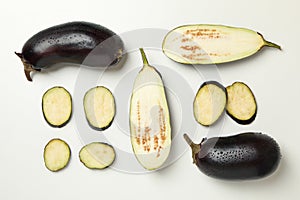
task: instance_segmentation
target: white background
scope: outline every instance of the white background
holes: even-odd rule
[[[1,57],[0,78],[2,91],[1,95],[0,168],[0,199],[108,199],[223,199],[299,199],[298,192],[300,176],[299,143],[300,139],[299,128],[300,98],[299,75],[299,37],[300,33],[299,22],[299,4],[297,0],[275,1],[264,1],[260,0],[244,1],[237,0],[213,1],[186,0],[182,1],[161,0],[143,1],[61,1],[53,0],[48,2],[27,0],[28,1],[7,1],[1,4],[0,12],[1,22],[0,53]],[[89,21],[103,25],[118,33],[144,28],[154,28],[171,29],[179,25],[195,23],[210,23],[246,27],[260,32],[268,39],[281,45],[282,51],[266,48],[256,56],[243,61],[219,66],[219,72],[225,86],[239,80],[246,82],[252,89],[258,101],[258,114],[256,119],[251,125],[241,126],[226,118],[222,132],[226,134],[248,130],[262,131],[271,135],[277,140],[281,147],[283,156],[279,169],[272,176],[262,180],[241,182],[230,182],[213,179],[202,174],[192,163],[190,150],[186,151],[180,159],[172,165],[158,172],[139,175],[121,172],[111,169],[100,171],[87,170],[80,162],[77,155],[82,143],[76,132],[74,117],[68,125],[60,129],[51,128],[44,121],[41,110],[41,96],[46,89],[56,85],[62,85],[72,93],[78,72],[77,68],[72,67],[34,75],[32,83],[26,81],[20,60],[14,55],[14,51],[20,51],[26,40],[38,31],[53,25],[76,20]],[[72,150],[72,157],[69,167],[58,173],[49,172],[44,166],[42,157],[44,145],[54,137],[62,138],[68,142]],[[195,92],[203,81],[185,76]],[[131,58],[138,67],[141,65],[140,56],[133,53]],[[147,58],[155,63],[160,63],[150,51]],[[205,137],[205,132],[198,131],[197,138]],[[179,70],[188,66],[173,65]],[[111,79],[112,86],[119,78]],[[127,63],[124,67],[130,67]]]

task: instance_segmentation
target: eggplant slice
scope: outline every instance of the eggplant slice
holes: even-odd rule
[[[47,169],[53,172],[56,172],[63,169],[64,168],[68,165],[70,159],[71,153],[69,146],[65,141],[55,138],[57,139],[52,139],[52,140],[48,142],[44,149],[44,162]]]
[[[109,166],[114,162],[116,154],[114,149],[111,145],[104,143],[98,142],[94,142],[85,146],[80,150],[79,155],[80,160],[87,168],[92,169],[103,169]]]
[[[83,103],[84,105],[84,109],[87,121],[90,126],[91,127],[96,130],[104,130],[108,128],[111,124],[114,118],[115,114],[115,102],[114,97],[110,90],[103,86],[97,86],[87,91],[84,97]]]
[[[225,88],[219,83],[215,81],[207,81],[209,82],[204,82],[200,87],[195,97],[193,105],[194,115],[196,121],[202,125],[207,126],[209,126],[213,124],[218,120],[225,110],[227,102],[227,93]]]
[[[228,115],[235,121],[240,124],[249,124],[254,121],[257,111],[257,106],[255,97],[253,93],[249,87],[244,83],[240,82],[236,82],[226,88],[228,96],[228,101],[226,109]]]
[[[44,117],[48,124],[53,127],[62,127],[67,124],[71,117],[72,111],[72,99],[70,94],[65,88],[58,86],[57,86],[50,89],[45,92],[42,98],[42,108]]]

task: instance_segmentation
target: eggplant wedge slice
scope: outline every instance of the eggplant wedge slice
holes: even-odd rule
[[[130,102],[130,112],[129,110],[131,141],[134,153],[140,164],[147,170],[154,170],[160,168],[165,162],[169,154],[171,146],[171,130],[169,110],[162,79],[158,71],[154,67],[149,65],[143,49],[139,49],[142,55],[144,66],[139,72],[135,80],[132,94]]]
[[[249,124],[254,121],[257,111],[257,105],[255,97],[253,93],[249,87],[244,83],[240,82],[236,82],[226,88],[228,96],[228,100],[226,110],[228,115],[235,121],[240,124]]]
[[[56,138],[57,139],[52,139],[52,140],[48,142],[44,149],[44,162],[47,169],[53,172],[56,172],[65,168],[68,164],[70,159],[71,153],[69,145],[64,141]]]
[[[249,57],[257,52],[265,46],[281,49],[279,45],[273,43],[265,40],[261,34],[255,31],[248,29],[219,25],[194,24],[196,25],[188,25],[180,26],[170,31],[165,37],[162,45],[163,51],[167,57],[177,62],[185,64],[216,64],[229,62]]]
[[[105,143],[98,142],[95,142],[88,144],[81,149],[79,153],[79,156],[80,160],[87,168],[92,169],[103,169],[109,167],[114,161],[116,156],[114,148],[110,145]]]
[[[89,125],[94,129],[97,130],[105,130],[111,125],[115,115],[115,102],[114,97],[110,90],[105,87],[101,86],[98,86],[93,88],[86,92],[83,102],[84,106],[85,115]]]
[[[42,98],[42,109],[44,117],[48,124],[53,127],[58,127],[58,128],[62,127],[67,124],[71,117],[72,111],[72,99],[70,94],[65,88],[58,86],[57,86],[50,89],[45,92]]]
[[[193,105],[194,115],[196,121],[202,125],[207,126],[209,126],[215,123],[220,117],[224,112],[226,107],[227,101],[227,93],[225,88],[219,83],[215,81],[207,81],[209,82],[204,82],[200,87],[195,97]]]

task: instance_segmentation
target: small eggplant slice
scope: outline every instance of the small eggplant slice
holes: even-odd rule
[[[67,124],[71,117],[72,111],[72,99],[70,94],[65,88],[58,86],[57,86],[50,89],[45,92],[42,98],[42,109],[44,117],[48,124],[53,127],[58,127],[58,128],[62,127]]]
[[[104,143],[98,142],[94,142],[85,146],[80,150],[79,155],[80,160],[87,168],[92,169],[103,169],[108,167],[114,162],[116,154],[114,149],[111,145]]]
[[[116,64],[121,60],[124,49],[124,45],[122,39],[112,31],[100,25],[87,22],[70,22],[51,27],[41,31],[31,37],[24,45],[21,53],[15,53],[21,60],[24,66],[24,71],[28,81],[32,81],[30,74],[33,71],[39,71],[58,63],[67,63],[82,64],[93,67],[108,67]],[[89,54],[91,59],[86,59]]]
[[[268,135],[259,133],[248,132],[226,137],[222,137],[204,138],[200,144],[195,144],[185,133],[184,136],[185,139],[192,149],[192,155],[194,164],[196,164],[200,171],[208,176],[221,179],[232,180],[243,180],[263,178],[273,173],[278,167],[281,157],[280,148],[276,141]]]
[[[98,86],[94,88],[93,88],[86,92],[85,96],[83,101],[86,118],[90,127],[91,127],[96,130],[105,130],[111,125],[115,115],[115,102],[114,97],[110,90],[107,88],[103,86]]]
[[[227,102],[227,93],[225,88],[219,83],[215,81],[207,81],[209,82],[204,82],[200,87],[195,97],[193,105],[194,115],[196,121],[202,125],[207,126],[209,126],[215,123],[220,117],[223,113],[225,109]]]
[[[60,139],[52,139],[52,140],[48,142],[44,149],[44,162],[47,169],[53,172],[56,172],[63,169],[64,168],[68,165],[70,159],[71,153],[69,146],[66,142]]]
[[[141,165],[148,170],[154,170],[160,168],[168,158],[171,147],[171,128],[169,110],[168,104],[162,79],[160,74],[154,67],[149,65],[143,49],[140,50],[143,60],[143,67],[139,72],[135,80],[132,94],[130,102],[130,112],[129,110],[131,142],[135,156]]]
[[[257,111],[257,106],[255,97],[253,93],[249,87],[244,83],[240,82],[236,82],[226,88],[228,96],[228,100],[226,110],[228,115],[235,121],[240,124],[249,124],[254,121]]]
[[[169,32],[165,37],[162,45],[163,51],[167,57],[177,62],[185,64],[214,64],[230,62],[248,57],[256,53],[265,46],[281,49],[279,45],[266,41],[260,33],[249,29],[226,26],[222,25],[196,24],[192,25],[185,25],[177,27]]]

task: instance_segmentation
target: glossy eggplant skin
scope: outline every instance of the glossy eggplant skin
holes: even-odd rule
[[[280,161],[281,155],[279,146],[274,139],[264,134],[258,133],[245,133],[228,137],[216,137],[202,140],[200,150],[195,156],[195,163],[202,172],[207,175],[215,178],[233,180],[239,180],[263,178],[276,170]]]
[[[83,64],[87,66],[98,67],[105,67],[113,65],[119,62],[122,56],[124,49],[124,45],[122,39],[112,31],[100,25],[87,22],[70,22],[48,28],[32,36],[24,45],[21,53],[16,53],[21,59],[24,65],[25,71],[37,71],[58,63],[66,63]],[[27,77],[30,81],[31,77],[26,74]]]

